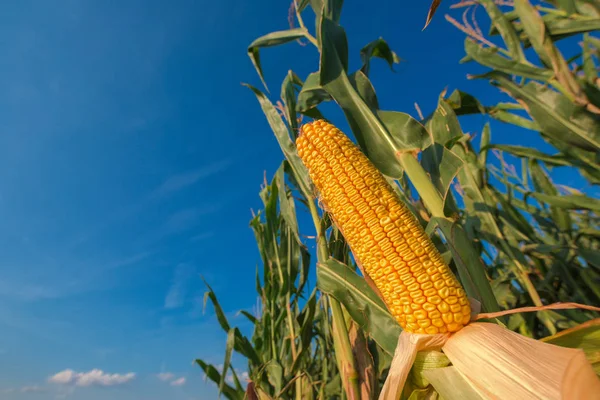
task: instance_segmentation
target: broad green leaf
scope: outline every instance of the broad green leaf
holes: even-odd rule
[[[364,278],[360,277],[351,269],[347,266],[334,259],[330,259],[324,263],[319,263],[317,267],[317,286],[321,291],[330,295],[342,303],[355,322],[388,354],[393,355],[396,347],[397,341],[401,331],[399,324],[395,321],[384,303],[366,282]]]
[[[273,105],[261,91],[250,85],[246,84],[244,85],[252,90],[257,98],[268,121],[270,126],[278,141],[281,149],[289,163],[295,178],[301,190],[305,196],[310,198],[311,192],[308,173],[297,153],[295,144],[292,141],[288,129]]]
[[[536,122],[519,115],[500,109],[492,109],[489,113],[490,116],[495,119],[509,124],[518,126],[527,129],[540,132],[541,128],[540,125]]]
[[[542,194],[558,197],[560,197],[558,191],[545,172],[539,165],[536,160],[532,159],[529,164],[529,169],[535,189]],[[554,221],[562,231],[570,231],[572,227],[571,219],[568,213],[560,207],[555,207],[551,205],[551,211]]]
[[[265,88],[267,88],[267,86],[263,75],[259,51],[260,48],[276,46],[305,37],[307,32],[305,28],[295,28],[293,29],[273,32],[258,38],[249,45],[247,52]]]
[[[425,127],[413,117],[406,113],[394,111],[388,111],[378,110],[377,115],[391,136],[395,138],[396,148],[406,151],[417,150],[422,150],[433,144],[433,139]]]
[[[567,91],[577,98],[580,98],[582,94],[580,86],[574,77],[567,63],[549,35],[547,35],[545,24],[537,9],[527,0],[514,0],[515,11],[519,15],[524,31],[532,46],[542,62],[549,68],[552,68],[557,80],[564,86]]]
[[[542,161],[548,165],[557,166],[571,166],[573,161],[563,155],[550,155],[541,152],[533,148],[524,146],[510,145],[491,144],[482,148],[482,151],[486,149],[496,149],[510,154],[516,157],[533,159]]]
[[[225,386],[226,377],[230,367],[231,358],[235,342],[235,335],[236,337],[235,329],[230,329],[227,336],[226,346],[225,353],[225,358],[223,364],[223,368],[221,372],[221,380],[219,383],[219,394],[222,393]]]
[[[342,8],[344,0],[323,0],[324,7],[323,12],[324,17],[329,19],[336,23],[339,23],[341,15]]]
[[[287,187],[285,183],[284,171],[287,161],[285,161],[277,171],[274,180],[278,189],[278,195],[279,207],[281,215],[294,235],[299,245],[303,243],[302,242],[299,236],[299,230],[297,221],[295,204],[292,197],[288,196]]]
[[[591,44],[589,38],[589,34],[585,33],[583,41],[583,55],[582,53],[583,61],[583,68],[585,75],[586,80],[591,84],[595,84],[596,80],[598,76],[597,68],[594,62],[591,49]],[[598,29],[600,30],[600,26]]]
[[[600,200],[595,199],[584,195],[555,195],[555,196],[538,193],[532,192],[534,193],[528,193],[529,196],[555,207],[573,210],[588,210],[600,212]]]
[[[424,372],[428,370],[447,367],[450,363],[450,361],[446,355],[439,351],[430,350],[428,351],[422,351],[418,352],[414,361],[410,373],[410,379],[417,387],[426,388],[431,383],[424,377]]]
[[[317,289],[315,288],[309,298],[303,310],[297,317],[297,322],[300,327],[299,337],[300,339],[300,352],[296,360],[292,365],[290,372],[291,374],[295,374],[300,365],[303,361],[302,355],[311,350],[311,342],[313,338],[313,328],[317,304]]]
[[[546,22],[547,31],[553,38],[558,37],[562,38],[577,34],[599,31],[600,27],[600,19],[588,19],[578,18],[574,19],[566,18],[561,18],[559,19],[553,20]]]
[[[515,0],[514,3],[515,11],[519,17],[528,38],[540,59],[546,66],[552,66],[552,54],[549,54],[547,46],[550,39],[546,34],[546,28],[543,20],[533,5],[527,0]]]
[[[360,52],[362,63],[361,71],[368,76],[369,74],[371,58],[376,57],[384,59],[393,71],[393,65],[399,63],[400,59],[394,51],[389,46],[387,42],[384,39],[380,38],[371,42],[362,48]]]
[[[584,258],[588,264],[589,264],[600,270],[600,251],[598,250],[589,249],[581,247],[577,249],[577,251],[580,256]]]
[[[302,12],[311,1],[309,0],[295,0],[298,12]]]
[[[493,49],[483,47],[478,44],[472,38],[465,38],[465,53],[480,64],[508,74],[512,74],[536,80],[547,81],[555,76],[553,70],[538,68],[528,63],[520,62],[517,60],[506,58],[500,55]]]
[[[196,359],[195,361],[202,369],[208,378],[217,384],[221,381],[221,375],[217,369],[213,365],[205,363],[202,359]],[[231,400],[242,400],[244,397],[244,391],[238,391],[234,388],[227,384],[224,384],[222,392],[224,396]]]
[[[350,83],[370,108],[375,112],[379,109],[379,106],[374,87],[367,76],[360,70],[357,71],[349,76]]]
[[[224,313],[219,303],[215,293],[207,282],[205,280],[205,284],[209,290],[204,294],[203,307],[204,311],[206,309],[207,301],[209,298],[213,305],[217,319],[220,325],[225,332],[230,332],[230,326]]]
[[[462,137],[463,133],[457,117],[452,107],[440,96],[437,107],[435,111],[427,123],[427,127],[433,139],[433,142],[441,144],[443,146],[448,146],[450,142]]]
[[[517,34],[513,26],[503,12],[499,8],[493,0],[480,0],[479,3],[485,7],[486,11],[490,17],[492,24],[500,34],[502,37],[512,58],[518,62],[524,62],[526,59]]]
[[[482,134],[480,142],[480,151],[478,156],[478,160],[481,167],[485,168],[487,161],[487,156],[488,152],[487,150],[491,140],[491,131],[490,126],[487,121],[482,131]]]
[[[467,93],[463,92],[459,90],[455,90],[446,100],[448,104],[452,106],[456,115],[479,114],[485,114],[486,111],[484,106],[473,96]]]
[[[510,281],[499,278],[493,281],[492,286],[494,293],[499,304],[505,309],[509,309],[514,308],[517,302],[517,298],[513,292],[513,286]]]
[[[322,21],[320,41],[322,45],[320,78],[322,85],[341,107],[361,147],[365,153],[381,172],[389,176],[398,178],[402,175],[402,171],[395,158],[395,144],[390,146],[391,139],[384,126],[373,114],[368,104],[364,101],[351,84],[346,72],[343,61],[347,56],[347,45],[344,30],[338,25],[324,17]]]
[[[277,360],[273,359],[267,363],[265,368],[269,382],[272,384],[275,389],[275,393],[280,393],[283,385],[283,369],[281,365]]]
[[[478,274],[472,272],[472,266],[479,264],[479,254],[473,251],[466,252],[464,249],[472,249],[472,243],[465,231],[459,224],[444,218],[433,217],[430,222],[438,225],[444,236],[449,249],[452,253],[454,261],[457,267],[460,280],[465,290],[469,296],[474,298],[482,303],[482,308],[486,312],[492,312],[498,310],[498,305],[484,270]]]
[[[235,350],[254,362],[259,364],[259,357],[246,337],[242,335],[238,328],[233,328],[235,336],[234,345]],[[207,300],[210,299],[213,305],[219,323],[225,332],[229,335],[232,330],[219,303],[215,294],[211,287],[205,282],[206,286],[210,289],[205,293],[204,300],[204,309],[206,306]]]
[[[575,105],[563,95],[535,82],[530,82],[523,87],[518,86],[504,76],[498,74],[494,76],[498,85],[507,91],[515,98],[523,101],[528,107],[528,111],[540,127],[544,134],[558,141],[563,141],[584,150],[597,151],[600,147],[600,126],[597,122],[596,117],[583,108]]]
[[[432,385],[439,394],[444,400],[483,400],[484,398],[478,394],[476,390],[471,385],[455,367],[451,366],[449,367],[424,370],[423,375]]]
[[[463,161],[451,151],[439,144],[440,143],[435,143],[423,151],[421,161],[422,166],[429,175],[432,182],[435,186],[443,200],[445,202],[451,183],[457,175],[459,171],[463,166]]]
[[[240,314],[245,316],[252,324],[256,324],[258,322],[257,318],[248,312],[244,310],[240,311]]]
[[[318,72],[309,74],[298,96],[297,105],[297,110],[302,113],[305,113],[309,110],[317,106],[324,101],[330,101],[331,97],[322,87],[320,84],[320,76]]]
[[[302,82],[293,71],[290,70],[283,81],[281,89],[281,95],[285,108],[285,115],[292,132],[293,137],[297,138],[298,126],[296,110],[296,98],[295,85],[302,86]]]

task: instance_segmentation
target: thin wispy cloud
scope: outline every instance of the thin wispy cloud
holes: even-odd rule
[[[202,241],[206,239],[208,239],[214,236],[214,232],[210,231],[212,232],[206,232],[196,235],[195,235],[190,238],[190,242],[197,242]]]
[[[25,386],[18,388],[7,388],[0,391],[0,392],[5,393],[18,393],[16,392],[25,393],[37,393],[46,392],[48,388],[45,388],[39,385],[28,385],[30,386]]]
[[[183,386],[186,382],[186,378],[184,377],[179,377],[177,378],[175,374],[168,372],[164,372],[156,375],[158,379],[164,382],[168,382],[170,386]]]
[[[168,177],[159,187],[158,186],[152,194],[151,198],[162,197],[184,189],[197,183],[201,180],[209,177],[226,169],[231,164],[231,160],[226,159],[201,167],[201,168]]]
[[[164,306],[165,309],[174,309],[183,306],[188,291],[190,279],[193,273],[193,267],[187,264],[179,264],[176,268],[170,287],[165,297]]]
[[[32,385],[30,386],[25,386],[20,388],[19,391],[23,393],[34,393],[45,392],[47,389],[39,385]]]
[[[172,386],[182,386],[186,383],[186,379],[185,377],[181,377],[177,379],[172,381],[170,384]]]
[[[36,277],[18,277],[14,278],[6,277],[0,281],[0,295],[20,301],[29,302],[62,298],[94,290],[103,290],[108,288],[99,283],[102,275],[111,270],[134,265],[148,258],[153,252],[149,250],[135,254],[106,261],[95,261],[89,262],[81,260],[70,260],[57,265],[53,264],[42,265],[44,273]]]
[[[188,229],[195,225],[196,225],[198,218],[204,215],[217,211],[220,207],[216,205],[209,205],[202,207],[196,207],[183,209],[172,214],[168,218],[163,224],[162,231],[165,234],[171,234],[180,232]]]
[[[168,372],[165,372],[157,374],[157,378],[162,381],[165,382],[173,380],[175,377],[176,376],[172,373]]]
[[[51,383],[61,385],[71,385],[84,387],[93,386],[113,386],[127,383],[135,379],[136,375],[135,373],[131,372],[124,374],[112,373],[114,374],[107,373],[99,369],[94,369],[87,372],[77,372],[70,369],[66,369],[48,378],[48,382]]]

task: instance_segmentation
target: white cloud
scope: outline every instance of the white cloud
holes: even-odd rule
[[[190,278],[193,274],[194,268],[187,264],[179,264],[176,268],[171,285],[165,297],[164,306],[165,309],[174,309],[183,306],[190,282]]]
[[[176,378],[175,374],[168,372],[165,372],[157,374],[158,379],[164,382],[169,382],[171,386],[181,386],[185,384],[186,383],[186,379],[187,378],[183,377]]]
[[[185,384],[186,383],[186,379],[185,377],[181,377],[177,379],[172,381],[170,384],[173,386],[181,386]]]
[[[38,385],[30,385],[32,386],[27,386],[21,387],[20,391],[23,393],[42,392],[46,390],[46,389]]]
[[[99,386],[110,386],[123,384],[135,379],[136,374],[132,372],[124,374],[109,374],[97,368],[87,372],[76,372],[70,369],[67,369],[54,375],[47,380],[51,383],[65,385],[73,384],[74,385],[83,387],[96,385]]]
[[[174,374],[167,372],[163,372],[165,373],[161,373],[157,374],[158,379],[162,381],[169,381],[173,379],[175,377]]]

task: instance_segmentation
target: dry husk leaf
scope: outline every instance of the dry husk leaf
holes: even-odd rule
[[[451,334],[440,334],[434,335],[414,334],[403,331],[399,337],[398,342],[388,375],[379,397],[379,400],[396,400],[400,398],[403,389],[408,375],[415,360],[417,352],[425,350],[440,350]]]
[[[488,323],[472,323],[453,335],[443,346],[443,351],[459,371],[485,399],[581,399],[600,399],[600,381],[587,360],[582,350],[565,348],[546,343],[526,337],[494,324]]]
[[[399,399],[418,351],[442,349],[455,368],[480,396],[484,400],[556,399],[575,400],[600,399],[600,382],[582,350],[566,348],[528,338],[495,324],[474,322],[454,334],[428,335],[412,334],[401,332],[388,377],[378,400],[395,400]]]

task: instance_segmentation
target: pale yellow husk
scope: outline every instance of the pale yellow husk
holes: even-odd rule
[[[600,399],[600,381],[587,360],[582,350],[565,348],[528,338],[495,324],[474,322],[452,335],[417,335],[404,332],[400,336],[388,378],[380,395],[379,400],[394,400],[399,399],[417,351],[441,348],[452,363],[455,370],[447,372],[458,373],[470,384],[472,389],[484,400],[511,399],[534,399],[547,400],[562,399],[585,400]]]

